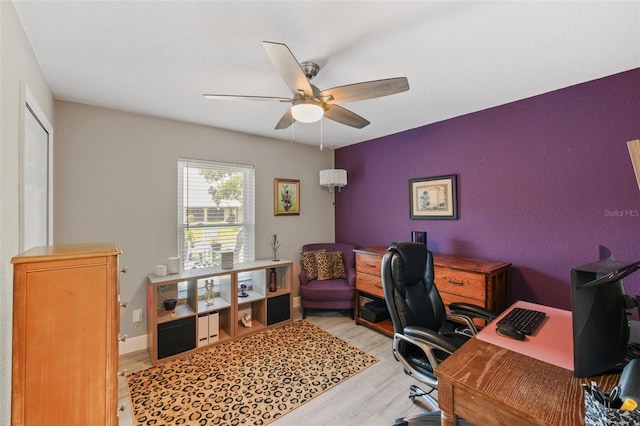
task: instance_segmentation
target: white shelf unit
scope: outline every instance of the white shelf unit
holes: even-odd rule
[[[148,349],[151,362],[155,364],[217,344],[260,331],[266,328],[291,321],[293,269],[293,262],[286,260],[259,260],[235,265],[232,269],[223,269],[219,267],[195,269],[165,276],[148,275],[147,280],[147,323]],[[208,280],[213,280],[214,297],[211,304],[207,304],[205,297],[205,285]],[[240,312],[250,312],[253,325],[249,328],[242,326]],[[205,343],[204,336],[217,333],[206,333],[203,327],[212,327],[215,323],[219,328],[216,338],[211,338]],[[277,285],[276,291],[269,291],[269,272],[275,268]],[[165,310],[163,303],[167,298],[175,298],[178,302],[174,310],[170,311]],[[205,320],[203,316],[217,315],[217,319]],[[247,293],[247,297],[238,296],[243,290]]]

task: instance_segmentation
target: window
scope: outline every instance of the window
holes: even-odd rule
[[[254,185],[254,166],[185,159],[178,159],[178,248],[185,270],[204,267],[220,266],[220,254],[224,251],[234,251],[234,263],[240,263],[254,260],[255,254]]]

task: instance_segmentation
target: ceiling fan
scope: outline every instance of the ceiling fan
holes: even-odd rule
[[[338,104],[358,101],[391,95],[409,90],[407,77],[392,78],[351,84],[324,90],[320,90],[309,81],[318,74],[319,67],[316,63],[310,62],[299,63],[291,51],[285,44],[273,42],[263,41],[263,45],[269,58],[284,81],[294,94],[292,98],[276,97],[210,94],[203,94],[204,98],[220,100],[242,100],[286,102],[292,104],[291,108],[285,113],[275,127],[276,130],[287,128],[297,121],[308,123],[320,120],[323,116],[345,125],[360,129],[370,124],[368,120],[338,105]]]

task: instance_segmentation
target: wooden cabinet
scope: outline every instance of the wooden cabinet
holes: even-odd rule
[[[14,272],[12,395],[12,425],[118,425],[118,336],[120,320],[118,257],[120,251],[112,244],[90,244],[38,247],[27,251],[13,258]]]
[[[292,309],[291,287],[293,272],[293,262],[284,260],[263,260],[238,264],[231,269],[223,269],[219,267],[194,269],[166,276],[149,275],[147,279],[148,349],[151,362],[157,364],[209,346],[218,344],[260,331],[274,325],[292,321],[291,313]],[[177,303],[174,309],[167,309],[163,303],[169,299],[175,299]],[[245,313],[251,317],[251,327],[246,327],[241,321]],[[274,272],[275,291],[269,291],[269,279]]]
[[[451,255],[445,255],[434,253],[434,282],[440,293],[443,302],[447,305],[453,302],[464,302],[482,306],[498,314],[508,308],[509,278],[510,263],[499,262]],[[361,316],[362,304],[369,300],[377,300],[384,299],[381,278],[381,260],[386,251],[386,247],[373,247],[369,248],[356,249],[356,284],[355,309],[356,324],[363,324],[389,335],[393,335],[393,327],[389,319],[378,322],[370,322]]]
[[[446,306],[453,302],[464,302],[482,306],[498,314],[504,311],[509,305],[508,299],[509,291],[509,272],[511,264],[507,263],[473,258],[438,254],[434,254],[434,281]]]
[[[374,248],[355,249],[356,276],[355,311],[354,310],[356,324],[362,324],[379,331],[390,336],[393,336],[393,325],[390,319],[386,319],[376,322],[370,321],[362,317],[362,305],[371,301],[384,300],[384,295],[381,278],[381,264],[382,258],[387,249],[383,247],[372,247]]]

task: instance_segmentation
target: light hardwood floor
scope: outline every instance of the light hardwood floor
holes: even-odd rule
[[[356,326],[346,312],[311,311],[306,320],[320,327],[332,334],[376,357],[379,361],[374,365],[301,406],[272,424],[274,426],[350,426],[371,425],[390,426],[396,418],[422,412],[421,408],[410,401],[408,397],[410,385],[419,383],[403,373],[401,365],[393,357],[391,349],[392,341],[389,337],[363,326]],[[147,353],[144,351],[120,356],[120,369],[126,368],[127,372],[143,369],[151,366]],[[119,393],[120,405],[126,404],[126,410],[120,414],[120,426],[133,426],[127,387],[124,379],[120,379]],[[300,313],[295,311],[294,319],[301,319]]]

